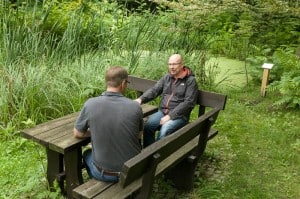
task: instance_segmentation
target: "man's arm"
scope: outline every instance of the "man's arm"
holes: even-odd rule
[[[90,133],[89,128],[86,132],[82,132],[78,130],[75,128],[73,130],[73,134],[75,138],[82,138],[91,137],[91,131]]]
[[[146,103],[154,99],[160,95],[162,93],[164,85],[164,80],[166,76],[164,76],[159,80],[158,80],[156,84],[151,88],[150,88],[146,91],[138,98],[134,101],[136,101],[141,104],[144,103]]]

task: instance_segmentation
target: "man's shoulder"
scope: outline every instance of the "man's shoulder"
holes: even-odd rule
[[[97,97],[92,97],[87,99],[86,102],[87,103],[93,103],[101,99],[99,98],[102,96],[95,96]]]
[[[140,107],[140,104],[137,102],[129,98],[125,97],[123,99],[126,104],[132,106],[136,107]]]
[[[172,76],[168,73],[164,75],[160,78],[160,81],[171,81]]]

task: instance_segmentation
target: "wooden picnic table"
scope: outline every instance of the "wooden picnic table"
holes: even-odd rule
[[[75,121],[80,113],[76,112],[65,116],[60,118],[55,119],[45,123],[40,124],[32,128],[23,130],[21,131],[21,135],[26,138],[34,141],[40,144],[45,147],[47,156],[47,179],[49,183],[50,187],[53,187],[54,180],[57,180],[61,189],[64,194],[65,192],[68,198],[72,198],[72,190],[76,187],[83,183],[82,170],[82,147],[90,143],[90,138],[80,139],[73,137],[73,130]],[[146,117],[153,113],[157,111],[157,107],[152,105],[147,104],[143,104],[142,107],[144,117]]]

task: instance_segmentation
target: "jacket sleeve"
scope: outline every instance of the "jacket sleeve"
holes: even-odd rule
[[[153,87],[149,89],[145,92],[139,97],[141,99],[142,103],[146,103],[154,99],[160,95],[162,93],[164,85],[165,77],[165,76],[161,78]]]
[[[187,85],[184,101],[178,104],[173,110],[169,112],[169,116],[170,116],[172,120],[179,118],[180,118],[189,114],[190,114],[196,103],[198,95],[198,86],[196,80],[194,76],[190,76],[186,83]]]

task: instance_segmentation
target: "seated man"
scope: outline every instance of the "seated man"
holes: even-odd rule
[[[169,67],[169,73],[163,76],[153,87],[149,89],[142,95],[135,100],[141,104],[149,102],[150,101],[161,95],[161,99],[159,108],[158,112],[151,115],[145,124],[144,128],[143,139],[143,147],[146,147],[151,144],[155,142],[155,132],[160,129],[157,139],[158,140],[174,132],[188,123],[190,114],[196,103],[197,98],[198,88],[196,80],[192,72],[188,67],[184,66],[183,60],[181,55],[177,54],[173,54],[169,59],[168,65]]]
[[[123,96],[128,83],[128,74],[126,70],[121,67],[113,67],[106,71],[106,75],[105,77],[107,89],[100,96],[89,99],[86,101],[74,126],[74,136],[78,138],[88,137],[91,136],[92,149],[85,151],[83,155],[84,160],[89,176],[98,180],[110,182],[117,182],[124,162],[141,152],[141,147],[139,141],[139,137],[143,127],[143,114],[140,105],[136,102]]]

